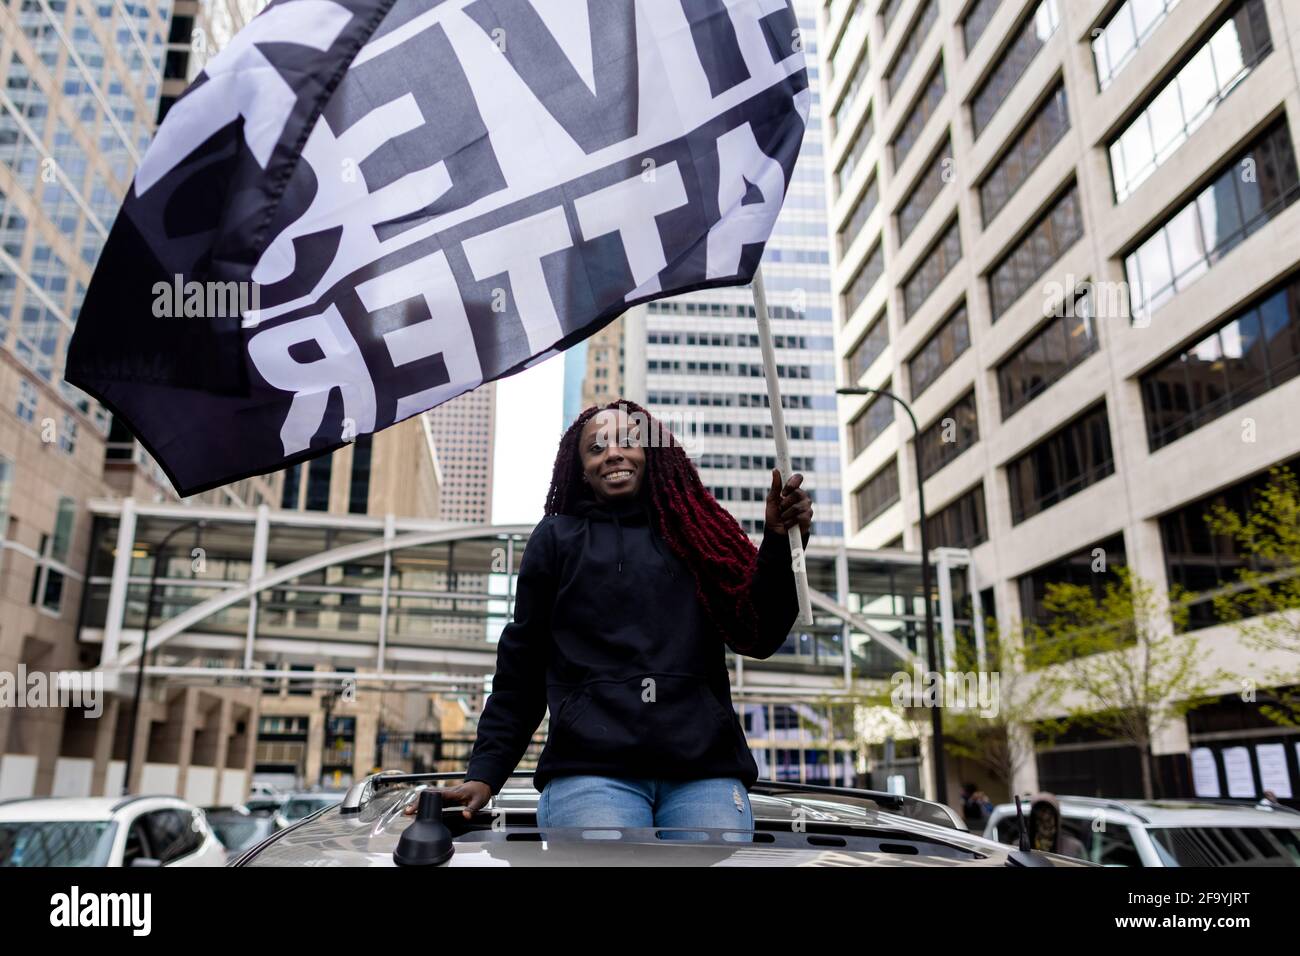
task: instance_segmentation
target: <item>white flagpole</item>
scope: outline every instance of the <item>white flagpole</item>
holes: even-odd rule
[[[760,265],[756,270],[752,284],[761,349],[774,433],[777,464],[782,488],[792,473],[788,437],[786,432],[764,284]],[[796,623],[807,627],[813,623],[801,533],[797,525],[788,532],[788,538],[799,606],[799,614]]]

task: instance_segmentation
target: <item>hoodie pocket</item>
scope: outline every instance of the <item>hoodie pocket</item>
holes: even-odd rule
[[[737,751],[732,716],[700,677],[687,675],[645,674],[625,679],[595,680],[580,686],[562,706],[551,745],[558,759],[585,762],[607,762],[613,766],[661,768],[681,762],[703,762],[732,759]]]

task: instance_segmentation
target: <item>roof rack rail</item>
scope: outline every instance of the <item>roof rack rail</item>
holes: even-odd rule
[[[868,800],[887,812],[901,812],[910,807],[931,809],[931,817],[939,817],[943,824],[955,829],[967,829],[954,810],[941,803],[911,796],[876,790],[794,782],[784,782],[761,778],[751,788],[752,792],[773,796],[785,793],[837,795]],[[389,770],[369,776],[351,786],[347,792],[340,807],[340,813],[345,815],[358,813],[383,789],[390,786],[415,783],[430,783],[441,780],[464,780],[464,772],[453,771],[447,772],[409,773]],[[523,770],[511,774],[509,779],[534,776],[535,771]]]
[[[751,789],[755,792],[774,796],[783,793],[790,793],[838,795],[873,801],[881,810],[913,816],[954,829],[965,830],[969,829],[954,809],[940,802],[910,795],[868,789],[804,783],[775,781],[760,778]],[[924,814],[908,813],[914,810],[924,810]]]

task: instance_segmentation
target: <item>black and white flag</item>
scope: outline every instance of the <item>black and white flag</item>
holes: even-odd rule
[[[65,378],[101,401],[136,434],[183,496],[312,458],[535,363],[588,337],[635,303],[699,288],[749,283],[778,215],[802,142],[811,99],[798,22],[788,0],[276,0],[232,39],[172,107],[141,163],[91,282],[69,350]]]

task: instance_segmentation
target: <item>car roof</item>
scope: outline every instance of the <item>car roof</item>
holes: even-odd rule
[[[56,797],[24,798],[0,803],[0,822],[51,821],[110,821],[134,803],[146,801],[163,801],[179,806],[188,806],[176,797],[165,795],[142,795],[130,797]]]
[[[1005,866],[1010,848],[969,832],[879,810],[838,806],[822,799],[807,808],[807,831],[789,827],[799,799],[751,793],[756,825],[766,818],[788,827],[765,827],[755,842],[711,841],[661,841],[656,835],[665,828],[616,828],[620,839],[610,840],[611,828],[536,828],[531,818],[539,795],[535,789],[506,787],[495,796],[497,808],[522,818],[519,826],[478,827],[455,838],[455,866],[500,865],[610,865],[763,865],[902,865],[915,866],[956,865]],[[342,807],[326,809],[277,834],[237,859],[237,865],[266,866],[306,865],[367,866],[392,864],[392,855],[404,826],[402,808],[417,802],[422,788],[393,789],[378,793],[360,810],[345,814]],[[1088,865],[1080,861],[1061,860],[1064,865]]]
[[[337,800],[341,801],[346,794],[345,790],[337,791],[296,791],[281,795],[285,801],[290,800],[315,799],[328,800]]]
[[[1300,829],[1300,813],[1283,807],[1269,807],[1247,802],[1237,803],[1200,799],[1169,799],[1161,800],[1096,798],[1065,795],[1056,795],[1064,815],[1093,817],[1100,812],[1105,819],[1115,822],[1156,827],[1275,827]],[[994,809],[997,815],[1015,814],[1015,804],[1002,804]],[[1027,813],[1029,804],[1022,803]]]

